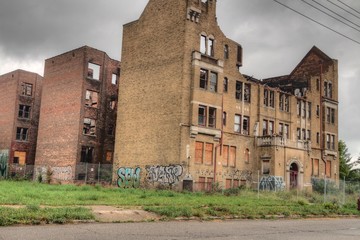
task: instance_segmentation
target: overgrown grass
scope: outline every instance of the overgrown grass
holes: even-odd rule
[[[210,219],[214,217],[223,218],[237,218],[248,219],[282,217],[299,217],[345,215],[360,215],[356,208],[355,197],[348,203],[341,206],[332,202],[323,204],[323,196],[311,193],[283,192],[274,193],[268,192],[258,194],[249,190],[234,190],[217,193],[193,193],[185,192],[181,193],[172,191],[164,190],[124,189],[96,186],[53,185],[41,184],[33,182],[20,182],[0,181],[0,205],[24,205],[28,206],[25,210],[19,209],[0,209],[0,221],[11,223],[17,219],[21,223],[58,222],[69,221],[79,219],[74,215],[69,214],[74,211],[83,214],[84,219],[91,219],[91,213],[83,209],[78,211],[68,207],[92,205],[107,205],[129,207],[142,207],[144,210],[154,212],[168,219],[180,217],[188,218],[195,217],[203,219]],[[36,209],[40,205],[50,207]],[[56,211],[61,211],[56,216]]]

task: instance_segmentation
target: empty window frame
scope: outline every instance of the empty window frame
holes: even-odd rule
[[[251,101],[251,84],[244,84],[244,101],[250,103]]]
[[[88,118],[84,118],[83,133],[85,135],[95,136],[96,134],[96,120]]]
[[[223,83],[223,92],[228,92],[228,78],[225,77]]]
[[[319,144],[320,144],[320,134],[321,133],[317,132],[316,137],[316,143]]]
[[[100,66],[96,64],[92,63],[89,62],[88,64],[88,68],[87,77],[95,80],[100,80]]]
[[[238,100],[242,100],[242,89],[243,83],[239,81],[236,81],[236,87],[235,98]]]
[[[117,85],[118,83],[118,75],[113,73],[112,76],[111,82],[113,85]]]
[[[206,54],[206,50],[207,50],[206,46],[207,38],[205,35],[201,35],[200,40],[200,51],[202,54]]]
[[[289,139],[289,125],[288,124],[284,124],[284,132],[283,136],[285,139]]]
[[[316,116],[319,117],[320,115],[320,107],[318,104],[316,107]]]
[[[264,90],[264,104],[265,106],[274,108],[275,104],[275,92],[271,90],[265,89]]]
[[[242,134],[247,135],[249,135],[250,131],[249,132],[250,125],[250,121],[249,117],[245,116],[243,116],[243,126],[242,128],[243,130]]]
[[[332,83],[328,82],[325,81],[324,84],[324,96],[328,98],[332,98],[333,94],[333,92]]]
[[[310,102],[308,102],[307,113],[307,118],[311,119],[311,117],[312,113],[311,115],[312,109],[312,103]]]
[[[234,123],[234,132],[239,133],[241,133],[241,115],[235,114]]]
[[[242,52],[243,54],[242,47],[239,45],[238,44],[237,51],[237,65],[239,68],[242,64]]]
[[[229,46],[228,45],[224,45],[224,59],[229,59]]]
[[[200,69],[200,83],[199,87],[206,90],[208,85],[208,72],[209,74],[208,70],[202,69]]]
[[[268,159],[264,160],[266,159],[262,160],[262,174],[267,175],[271,174],[270,173],[270,160]]]
[[[284,135],[284,124],[283,123],[279,123],[278,132],[278,133],[282,138]]]
[[[26,82],[22,83],[22,90],[21,94],[24,96],[32,96],[32,91],[33,85],[29,83],[24,83]]]
[[[93,155],[94,149],[93,147],[83,146],[82,145],[81,152],[81,157],[80,162],[85,162],[89,163],[93,162]]]
[[[274,121],[268,121],[269,126],[268,127],[268,134],[272,136],[274,133]]]
[[[21,118],[25,119],[29,119],[30,117],[30,113],[31,107],[26,105],[19,105],[18,117]]]
[[[302,129],[302,134],[303,140],[306,140],[306,130],[304,129]]]
[[[208,55],[213,57],[214,55],[214,43],[215,43],[214,39],[210,38],[208,38],[207,47],[208,47],[207,52]]]
[[[311,130],[307,130],[306,136],[306,140],[310,141],[311,139]]]
[[[290,110],[290,104],[289,102],[290,100],[288,95],[284,93],[280,93],[279,96],[279,109],[282,111],[289,112]]]
[[[201,35],[200,40],[200,53],[206,55],[212,56],[213,57],[215,53],[215,49],[214,44],[215,46],[215,39],[214,41],[213,37],[208,37],[204,35]]]
[[[299,128],[297,128],[297,140],[301,140],[301,129]]]
[[[262,134],[263,136],[267,136],[268,134],[268,120],[263,120],[263,126],[262,130],[263,128]]]
[[[28,130],[28,128],[17,127],[16,138],[16,140],[21,141],[28,141],[29,128]]]
[[[223,112],[223,118],[222,119],[223,123],[222,121],[224,127],[225,125],[226,127],[227,119],[227,113],[225,112]]]
[[[297,115],[300,116],[301,116],[301,105],[302,105],[300,100],[297,100]]]
[[[85,106],[90,107],[97,108],[98,106],[98,93],[94,91],[88,90],[86,90],[85,102]]]

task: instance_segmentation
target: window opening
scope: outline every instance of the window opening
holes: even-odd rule
[[[28,140],[28,136],[29,130],[28,128],[24,128],[18,127],[17,129],[16,136],[16,140],[22,141],[26,141]]]
[[[19,105],[19,109],[18,116],[20,118],[29,119],[30,117],[30,111],[31,107],[26,105]]]
[[[100,66],[96,64],[92,63],[89,62],[88,65],[88,77],[95,80],[100,80]]]

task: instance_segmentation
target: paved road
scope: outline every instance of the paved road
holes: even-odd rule
[[[286,220],[266,221],[262,220],[252,221],[239,221],[197,222],[193,221],[187,222],[168,222],[146,223],[106,224],[88,224],[66,225],[29,226],[5,227],[0,227],[0,240],[6,240],[90,240],[116,240],[120,239],[133,240],[151,240],[149,239],[172,240],[192,239],[199,240],[218,240],[222,239],[227,240],[243,239],[250,240],[254,239],[299,240],[360,240],[360,219],[322,219],[320,220]]]

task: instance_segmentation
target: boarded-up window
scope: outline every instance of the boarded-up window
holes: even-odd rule
[[[229,153],[229,166],[231,167],[235,167],[236,165],[236,147],[232,146],[231,146],[229,150],[230,150]]]
[[[319,176],[319,159],[313,159],[313,170],[312,175],[315,176]]]
[[[205,190],[205,186],[206,182],[205,181],[205,177],[199,177],[198,188],[198,190],[203,191]]]
[[[222,162],[223,166],[228,166],[229,162],[228,163],[229,157],[229,146],[225,145],[223,147],[223,160]]]
[[[228,189],[232,188],[231,184],[232,180],[230,179],[226,179],[226,184],[225,189]]]
[[[207,191],[212,191],[213,189],[213,185],[214,181],[213,178],[209,177],[207,179]]]
[[[327,160],[329,161],[326,161],[326,177],[330,178],[331,176],[331,161]]]
[[[239,180],[238,179],[234,179],[233,182],[233,188],[238,188],[239,186]]]
[[[212,165],[213,161],[213,144],[211,143],[206,143],[205,152],[205,164],[210,165]]]
[[[15,164],[24,165],[26,164],[26,152],[15,151],[14,154],[14,162]]]
[[[195,145],[195,163],[197,163],[201,164],[203,161],[203,153],[204,143],[202,142],[196,142]]]

